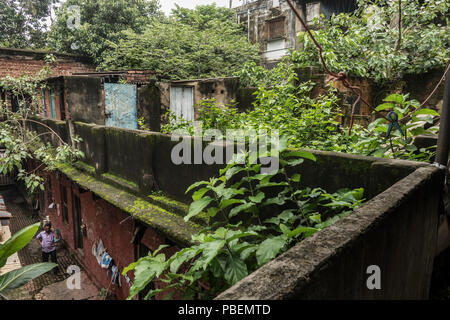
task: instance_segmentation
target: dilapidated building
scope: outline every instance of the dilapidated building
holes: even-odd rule
[[[51,65],[51,77],[64,76],[69,76],[78,72],[95,72],[95,67],[91,58],[72,54],[58,53],[42,51],[4,48],[0,48],[0,79],[9,76],[17,78],[26,73],[31,76],[36,76],[47,63],[46,58],[50,54],[55,58]],[[0,89],[0,100],[5,101],[7,106],[13,111],[18,109],[18,99],[9,93]]]
[[[238,20],[241,24],[245,26],[248,32],[248,39],[254,43],[259,43],[260,47],[260,55],[265,66],[270,68],[278,63],[282,57],[288,53],[290,49],[300,50],[300,45],[297,38],[299,32],[305,31],[303,27],[285,0],[258,0],[254,1],[244,1],[242,6],[236,8]],[[304,18],[306,23],[312,26],[313,20],[323,14],[327,18],[334,14],[342,12],[353,12],[356,8],[356,0],[292,0],[293,3]]]
[[[139,118],[146,127],[155,131],[159,131],[160,115],[160,109],[159,92],[155,85],[155,81],[151,79],[154,75],[153,71],[130,70],[126,71],[91,72],[75,73],[70,76],[59,76],[46,79],[46,87],[40,91],[40,103],[43,117],[51,119],[79,121],[129,129],[138,129]]]

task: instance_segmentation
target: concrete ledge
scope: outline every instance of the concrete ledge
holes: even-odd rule
[[[109,203],[122,210],[154,229],[161,232],[170,238],[175,242],[183,246],[190,245],[191,235],[196,233],[201,230],[201,226],[192,222],[185,222],[182,216],[176,214],[168,211],[142,198],[111,185],[110,185],[68,165],[61,165],[57,168],[70,179],[82,187],[92,192]]]
[[[302,299],[424,299],[428,297],[429,286],[436,247],[438,218],[441,196],[442,172],[434,167],[429,166],[419,169],[370,201],[346,218],[298,244],[287,252],[250,275],[217,297],[218,300],[244,300],[248,299],[263,300]],[[369,265],[377,265],[381,268],[382,290],[369,290],[366,285],[366,281],[369,276],[366,272]]]

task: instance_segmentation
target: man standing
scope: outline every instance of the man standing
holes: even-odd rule
[[[50,256],[52,262],[57,264],[56,250],[55,239],[59,239],[57,235],[54,231],[50,222],[46,222],[44,226],[44,231],[40,232],[36,237],[41,245],[43,262],[48,262]],[[53,269],[55,275],[58,274],[58,266]]]

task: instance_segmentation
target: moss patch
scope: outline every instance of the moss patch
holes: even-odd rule
[[[176,200],[166,195],[159,195],[153,194],[148,196],[150,202],[159,206],[165,209],[178,214],[182,217],[186,216],[189,210],[189,205],[182,202]],[[209,218],[206,213],[201,212],[200,214],[190,220],[203,225],[208,224]]]
[[[73,165],[77,168],[91,175],[95,175],[96,171],[94,167],[89,165],[84,162],[80,161],[79,161]]]
[[[119,187],[123,187],[127,189],[131,189],[131,191],[135,192],[139,192],[139,188],[137,184],[133,182],[109,173],[105,173],[101,175],[103,179],[104,179],[108,182],[112,182],[114,184],[118,185]]]
[[[168,211],[160,207],[130,193],[119,189],[95,178],[69,165],[58,165],[58,169],[72,180],[84,188],[94,193],[112,205],[128,213],[135,218],[143,222],[152,228],[159,231],[183,245],[190,245],[191,236],[202,229],[200,225],[193,222],[185,222],[183,218],[177,214]]]

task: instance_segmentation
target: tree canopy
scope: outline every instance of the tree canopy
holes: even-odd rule
[[[122,32],[123,36],[118,43],[109,42],[110,48],[103,53],[101,67],[105,69],[117,69],[138,68],[155,70],[160,74],[174,79],[228,76],[233,74],[240,69],[246,61],[258,61],[258,46],[249,43],[242,28],[235,19],[235,12],[230,9],[216,7],[214,4],[205,6],[199,6],[195,9],[176,8],[168,19],[154,19],[142,34],[129,30]]]
[[[407,1],[393,1],[387,4],[383,1],[358,0],[358,10],[352,13],[342,13],[338,15],[333,15],[329,21],[323,17],[315,21],[315,29],[313,33],[323,49],[323,57],[332,71],[337,72],[343,71],[353,76],[366,77],[373,79],[378,82],[389,80],[399,80],[406,74],[419,74],[433,69],[445,66],[450,54],[450,28],[448,23],[450,4],[449,0]],[[315,66],[322,67],[319,58],[317,49],[307,33],[303,33],[298,37],[303,46],[302,50],[293,52],[291,59],[300,66]],[[400,8],[402,13],[400,20],[399,15]]]
[[[6,47],[23,48],[40,48],[44,47],[46,42],[47,19],[50,19],[52,7],[57,4],[60,0],[37,0],[33,1],[25,0],[2,0],[0,3],[0,46]]]
[[[153,17],[162,15],[159,9],[159,0],[136,0],[132,1],[122,0],[111,1],[107,0],[67,0],[64,4],[57,12],[57,18],[51,27],[48,36],[48,40],[49,46],[56,50],[64,52],[84,54],[93,57],[96,62],[100,62],[100,58],[107,47],[107,43],[117,43],[122,36],[122,31],[126,30],[141,33],[144,29],[151,21]],[[79,25],[70,25],[67,21],[74,21],[74,6],[78,6],[79,10]]]

